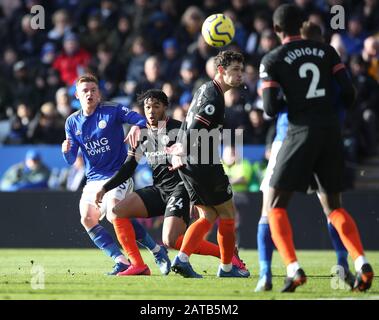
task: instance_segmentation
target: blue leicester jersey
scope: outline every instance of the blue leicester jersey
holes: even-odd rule
[[[121,166],[124,162],[127,156],[127,147],[124,141],[124,137],[123,124],[126,123],[139,126],[141,128],[146,126],[146,119],[136,112],[132,111],[127,107],[120,104],[109,102],[101,102],[90,116],[85,116],[82,110],[77,111],[67,118],[65,126],[66,136],[71,142],[71,148],[68,153],[63,153],[63,157],[68,164],[72,164],[75,162],[79,148],[82,152],[85,165],[87,181],[102,180],[111,177]]]

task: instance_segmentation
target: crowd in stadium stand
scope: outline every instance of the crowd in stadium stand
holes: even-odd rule
[[[101,92],[105,99],[121,102],[140,111],[135,104],[137,93],[152,88],[163,89],[170,99],[170,115],[183,121],[194,91],[214,75],[213,58],[218,50],[207,45],[200,35],[202,23],[209,14],[222,12],[233,20],[236,30],[235,38],[228,48],[240,51],[245,55],[245,86],[239,90],[235,89],[228,91],[225,96],[226,109],[225,128],[244,128],[244,142],[248,144],[261,144],[269,146],[275,133],[275,121],[264,114],[257,91],[259,62],[263,55],[280,44],[272,28],[272,12],[281,4],[289,1],[271,0],[264,1],[254,0],[92,0],[3,0],[0,4],[0,122],[2,144],[60,144],[64,139],[64,124],[66,117],[80,107],[74,96],[76,78],[83,73],[89,72],[99,76]],[[322,1],[294,0],[302,9],[306,18],[321,27],[326,41],[334,46],[349,69],[358,94],[355,111],[346,117],[344,128],[345,145],[348,159],[353,162],[376,153],[378,128],[379,101],[379,0],[356,1],[328,0]],[[345,30],[331,30],[330,20],[333,15],[330,10],[332,5],[343,5],[346,15]],[[33,29],[31,9],[33,5],[42,5],[45,10],[45,29]]]

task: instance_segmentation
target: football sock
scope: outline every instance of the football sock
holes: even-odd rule
[[[348,253],[341,240],[340,236],[339,236],[337,231],[331,223],[327,224],[330,237],[337,256],[337,264],[341,266],[346,270],[348,270],[349,269],[347,257],[348,257]]]
[[[110,257],[117,262],[116,259],[121,256],[123,256],[123,255],[119,247],[107,230],[103,227],[98,224],[94,226],[94,227],[87,231],[88,235],[98,248],[102,250],[106,255]]]
[[[293,262],[297,261],[292,235],[292,229],[288,218],[287,211],[282,208],[275,208],[270,211],[269,217],[269,223],[272,239],[286,266]]]
[[[183,262],[188,262],[189,260],[189,259],[188,255],[182,252],[179,252],[178,255],[180,261]]]
[[[274,244],[271,237],[271,234],[267,216],[262,216],[259,221],[257,233],[257,241],[259,257],[260,273],[260,278],[264,275],[271,275],[271,266],[272,256],[274,248]]]
[[[366,260],[365,256],[360,256],[356,258],[354,262],[354,266],[356,271],[359,271],[362,267],[364,264],[368,263],[367,258]]]
[[[219,246],[213,243],[206,240],[202,240],[198,248],[193,252],[194,254],[205,255],[213,256],[219,258],[220,258],[220,253]],[[175,250],[180,250],[183,241],[184,235],[180,235],[177,239],[175,246]]]
[[[292,278],[294,277],[296,272],[300,267],[299,263],[296,261],[294,262],[293,262],[287,265],[286,269],[287,271],[287,276]]]
[[[135,232],[132,224],[128,218],[115,218],[113,221],[114,228],[118,239],[126,253],[127,253],[132,265],[140,266],[145,264],[140,253],[137,243],[136,244]]]
[[[219,245],[221,257],[221,263],[227,265],[231,264],[232,259],[234,254],[235,244],[235,222],[234,218],[232,219],[220,219],[218,229],[217,236],[217,240]]]
[[[135,231],[135,236],[138,243],[139,243],[146,248],[151,251],[156,252],[152,250],[156,250],[158,246],[158,250],[159,252],[160,248],[155,241],[141,224],[135,219],[131,219],[131,222]]]
[[[340,208],[333,211],[329,216],[330,221],[337,231],[345,247],[354,261],[360,256],[364,255],[363,247],[360,238],[359,232],[355,223],[353,219],[346,210]]]
[[[203,239],[207,232],[211,229],[212,225],[207,219],[203,218],[199,218],[199,219],[189,226],[184,236],[183,242],[180,251],[184,253],[189,256],[196,251]]]
[[[220,265],[222,270],[225,272],[229,272],[231,271],[233,266],[232,263],[228,264],[225,264],[221,263]]]

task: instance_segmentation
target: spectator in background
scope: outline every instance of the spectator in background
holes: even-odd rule
[[[5,140],[5,144],[26,144],[30,142],[28,136],[28,132],[30,129],[30,125],[33,118],[33,114],[32,109],[28,105],[24,103],[20,103],[16,108],[16,114],[10,118],[11,127],[8,136]]]
[[[200,76],[204,76],[205,72],[204,71],[207,60],[212,57],[217,55],[218,51],[214,48],[208,45],[205,41],[203,37],[199,34],[196,41],[194,42],[188,47],[187,52],[187,56],[196,66]]]
[[[165,77],[167,79],[171,81],[176,81],[179,76],[179,72],[181,64],[181,58],[179,55],[179,46],[177,40],[174,38],[169,38],[164,41],[162,46],[163,48],[163,56],[161,64],[161,69],[162,73]]]
[[[363,1],[359,1],[358,6],[359,7],[355,9],[362,17],[365,30],[371,33],[375,33],[375,32],[379,31],[379,4],[378,0],[365,0]]]
[[[372,155],[376,153],[377,125],[377,118],[379,114],[379,85],[373,78],[368,75],[367,66],[363,59],[360,55],[354,55],[350,61],[350,67],[353,83],[356,89],[356,107],[353,112],[354,116],[353,122],[357,126],[358,142],[360,148],[360,152],[365,155]]]
[[[178,84],[181,91],[181,95],[188,93],[192,94],[194,90],[195,83],[199,76],[199,72],[198,68],[196,64],[193,60],[186,58],[188,59],[184,59],[181,65],[180,72],[180,78]]]
[[[13,68],[15,81],[12,85],[12,95],[20,101],[27,101],[33,110],[34,114],[36,109],[41,102],[40,98],[41,98],[34,83],[34,81],[29,69],[24,61],[19,61],[14,64]]]
[[[357,54],[360,54],[363,48],[364,41],[367,36],[367,32],[363,28],[362,18],[357,15],[350,18],[347,23],[347,31],[341,34],[342,41],[346,49],[346,52],[349,56]]]
[[[62,118],[65,119],[74,111],[71,105],[70,101],[70,97],[69,97],[67,88],[63,87],[61,87],[56,91],[55,100],[56,107],[57,111]]]
[[[80,47],[79,42],[77,35],[73,33],[69,33],[64,36],[63,45],[63,52],[54,60],[53,67],[59,72],[61,80],[67,85],[72,85],[81,73],[84,73],[85,69],[88,64],[90,59],[90,55],[87,51]]]
[[[160,68],[160,64],[159,60],[157,56],[151,56],[145,61],[144,68],[144,76],[141,81],[137,85],[133,97],[133,101],[137,100],[136,99],[136,95],[151,89],[161,89],[164,83],[161,76]]]
[[[165,82],[162,86],[162,90],[166,95],[168,98],[169,103],[168,112],[170,109],[174,109],[177,106],[179,105],[179,90],[175,82],[169,81],[167,82]]]
[[[102,22],[103,25],[109,30],[113,29],[116,27],[119,7],[118,1],[110,0],[101,0],[100,5],[100,15]]]
[[[141,34],[134,39],[131,49],[131,54],[127,70],[126,77],[126,81],[124,90],[127,95],[131,95],[134,93],[137,83],[143,79],[145,62],[149,55],[147,45],[145,40]]]
[[[245,132],[244,137],[244,142],[251,144],[266,144],[266,139],[268,131],[269,131],[270,123],[265,120],[263,116],[263,110],[254,107],[249,113],[249,117],[250,125]]]
[[[254,15],[253,22],[253,30],[248,36],[245,48],[245,52],[248,54],[253,55],[255,54],[259,46],[261,34],[263,33],[263,31],[270,28],[270,19],[268,15],[263,11],[264,12],[261,11]]]
[[[108,32],[104,26],[103,26],[101,17],[100,13],[96,10],[92,11],[87,19],[86,29],[80,34],[80,43],[83,48],[89,52],[95,52],[100,44],[104,42],[108,34]]]
[[[165,39],[169,38],[171,35],[173,26],[172,26],[170,21],[167,15],[160,11],[156,11],[150,16],[148,25],[146,31],[148,38],[152,48],[156,52],[160,52],[162,47],[162,43],[163,43]]]
[[[180,109],[181,107],[186,114],[188,110],[189,110],[191,102],[193,97],[191,92],[187,91],[186,91],[180,96],[179,103]]]
[[[241,98],[240,89],[238,88],[233,88],[224,93],[225,107],[225,112],[224,129],[231,129],[234,135],[234,130],[239,129],[245,129],[248,125],[249,122],[247,114],[244,109],[244,104]]]
[[[243,75],[244,77],[244,82],[243,82],[248,92],[248,99],[247,97],[248,102],[252,103],[258,98],[257,89],[258,89],[259,73],[258,66],[251,62],[247,62],[245,65],[245,71]]]
[[[233,39],[233,43],[234,43],[238,46],[240,50],[243,50],[246,46],[247,39],[248,35],[242,23],[238,20],[237,21],[237,16],[235,12],[231,9],[228,9],[223,12],[223,14],[231,19],[234,25],[235,29],[235,34]]]
[[[46,38],[43,30],[33,29],[31,25],[32,16],[31,14],[27,14],[22,17],[21,24],[21,31],[17,32],[14,36],[14,40],[16,45],[16,48],[20,55],[24,60],[31,59],[38,56],[42,47],[43,43],[44,43]]]
[[[19,163],[12,166],[5,172],[3,177],[1,181],[1,191],[14,191],[34,189],[46,189],[48,186],[48,181],[50,173],[49,169],[43,162],[39,153],[35,150],[31,149],[26,154],[24,162]]]
[[[16,62],[20,60],[19,59],[17,51],[11,46],[9,46],[4,49],[2,57],[2,60],[0,60],[0,71],[2,76],[6,79],[13,79],[13,67]]]
[[[185,121],[186,113],[185,109],[182,107],[179,106],[175,108],[174,109],[172,113],[172,117],[174,120],[181,121],[181,122]]]
[[[57,46],[61,46],[62,41],[64,36],[65,35],[72,32],[72,25],[70,16],[68,11],[64,9],[60,9],[56,11],[55,11],[52,17],[53,28],[48,32],[47,37],[49,40],[54,41]]]
[[[175,36],[178,40],[180,47],[181,52],[186,52],[189,45],[197,40],[199,35],[201,31],[202,24],[205,18],[203,12],[199,7],[195,6],[189,6],[185,11],[182,16],[181,21],[181,25],[176,31]]]
[[[252,57],[254,61],[260,61],[264,55],[275,48],[279,45],[279,40],[274,31],[270,29],[267,29],[262,32],[260,40],[259,45],[256,52],[253,57]]]
[[[8,118],[9,114],[13,113],[12,112],[12,105],[13,99],[11,87],[7,78],[3,77],[0,73],[0,121]]]
[[[64,128],[64,120],[58,113],[54,104],[50,102],[42,104],[40,111],[33,120],[33,124],[31,125],[30,136],[31,142],[35,144],[58,144],[65,139]]]
[[[89,69],[101,79],[99,83],[100,89],[104,98],[109,100],[118,94],[119,90],[119,85],[123,79],[124,73],[124,69],[122,65],[117,61],[114,53],[109,46],[102,42],[98,47],[96,55],[91,60],[89,64]]]
[[[364,60],[368,65],[368,74],[373,78],[379,83],[379,39],[378,37],[370,36],[364,42],[364,48],[362,52],[362,57]]]
[[[340,57],[342,62],[345,63],[347,63],[349,58],[347,50],[345,45],[342,39],[342,36],[338,33],[333,33],[331,37],[330,44],[337,52]]]
[[[131,23],[131,19],[128,15],[121,13],[118,19],[117,26],[115,29],[111,30],[106,40],[107,45],[109,45],[112,51],[117,57],[117,58],[121,63],[126,64],[127,62],[123,58],[130,50],[133,41]]]

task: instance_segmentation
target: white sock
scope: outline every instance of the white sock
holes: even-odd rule
[[[188,255],[180,251],[179,250],[178,257],[181,262],[188,262],[189,260],[189,259]]]
[[[365,256],[362,255],[358,257],[354,262],[355,270],[358,271],[361,269],[364,264],[368,263],[367,258],[366,260]]]
[[[232,269],[232,265],[233,267],[232,263],[228,264],[223,264],[221,263],[220,265],[222,270],[225,272],[230,272]]]
[[[292,278],[292,276],[293,278],[296,272],[300,267],[299,263],[296,261],[294,262],[293,262],[287,265],[287,276]]]
[[[120,262],[124,264],[129,264],[129,262],[124,255],[121,255],[115,258],[115,262],[118,263]]]
[[[151,251],[152,253],[156,253],[160,251],[161,247],[157,244]]]

